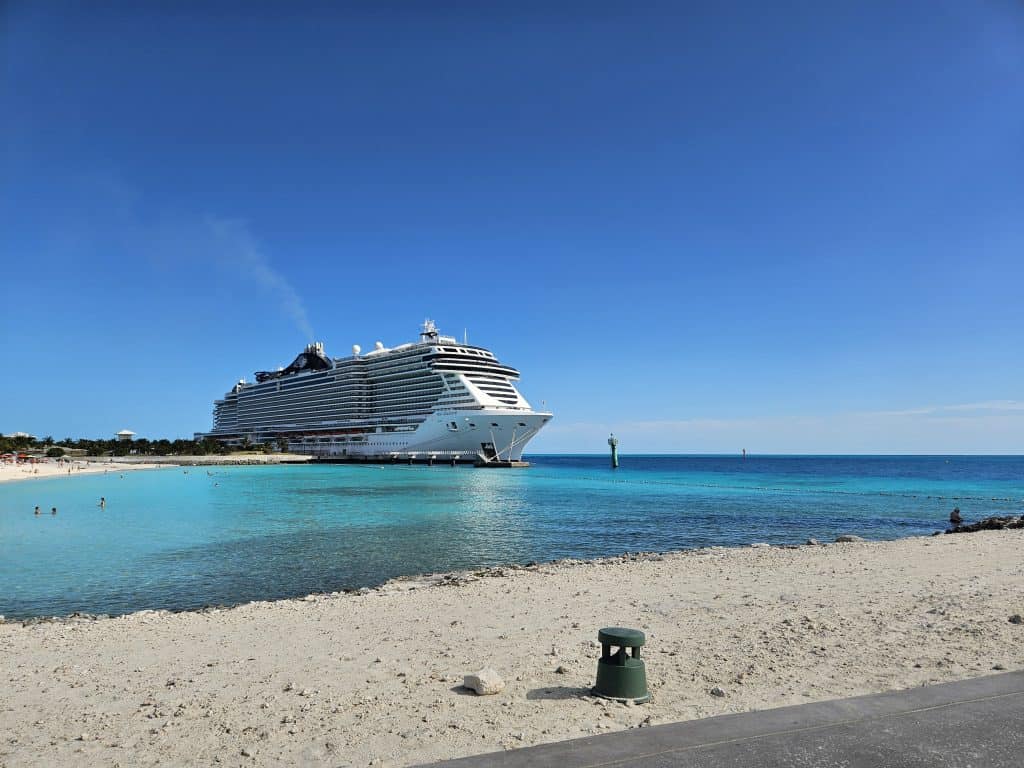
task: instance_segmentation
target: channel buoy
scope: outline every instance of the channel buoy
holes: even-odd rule
[[[607,442],[611,449],[611,465],[613,469],[618,468],[619,464],[617,448],[619,442],[617,438],[615,438],[614,434],[611,434]]]

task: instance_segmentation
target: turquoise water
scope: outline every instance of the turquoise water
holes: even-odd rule
[[[379,466],[304,466],[168,469],[0,484],[0,612],[9,618],[86,612],[114,614],[149,608],[185,609],[373,585],[395,576],[505,563],[756,542],[797,543],[811,536],[825,541],[848,531],[871,539],[923,534],[943,528],[953,505],[969,520],[991,514],[1024,512],[1024,457],[623,457],[620,470],[609,470],[606,457],[533,457],[527,470],[477,470],[469,467]],[[31,513],[37,503],[47,512],[38,518]],[[105,511],[96,506],[101,495],[108,499]]]

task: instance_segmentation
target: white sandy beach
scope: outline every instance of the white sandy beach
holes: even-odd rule
[[[310,456],[287,454],[232,454],[225,456],[212,455],[206,456],[136,456],[113,459],[92,457],[86,460],[79,459],[69,460],[59,463],[55,460],[44,460],[34,464],[25,462],[17,464],[0,463],[0,483],[13,481],[57,477],[72,477],[88,474],[107,473],[166,468],[170,466],[209,465],[255,465],[293,463],[304,463],[310,460]]]
[[[0,483],[13,481],[59,477],[70,477],[91,474],[163,468],[160,464],[145,462],[103,462],[74,460],[61,463],[48,460],[34,464],[28,463],[13,464],[0,462]]]
[[[552,564],[475,576],[392,584],[365,594],[334,594],[199,613],[141,613],[113,619],[0,625],[0,668],[5,693],[0,700],[0,765],[305,765],[407,765],[639,726],[922,685],[1024,667],[1024,626],[1007,620],[1024,609],[1024,530],[891,541],[788,548],[709,549],[659,556]],[[612,703],[586,695],[595,673],[597,628],[609,625],[633,626],[648,632],[646,656],[653,701],[641,707]],[[509,684],[498,696],[478,697],[459,687],[464,675],[487,665],[496,669]],[[718,685],[725,697],[709,694]]]

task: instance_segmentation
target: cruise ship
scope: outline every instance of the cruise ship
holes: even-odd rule
[[[365,353],[355,344],[350,357],[334,358],[327,355],[321,342],[309,344],[286,368],[255,373],[255,381],[240,380],[222,399],[214,401],[213,430],[196,436],[216,439],[234,447],[265,443],[325,459],[437,461],[487,463],[520,462],[526,445],[552,417],[552,413],[534,410],[514,385],[520,372],[498,361],[490,351],[440,334],[432,320],[424,322],[417,342],[387,348],[378,340],[374,349]]]

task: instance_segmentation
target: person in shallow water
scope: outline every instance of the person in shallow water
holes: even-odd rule
[[[950,515],[949,520],[951,526],[956,527],[960,526],[962,522],[962,519],[959,508],[954,508]]]
[[[56,515],[57,513],[57,509],[56,507],[52,507],[51,511],[51,515]]]
[[[105,509],[105,497],[101,497],[98,506]]]
[[[41,514],[40,508],[37,504],[34,509],[34,514],[37,516]]]

